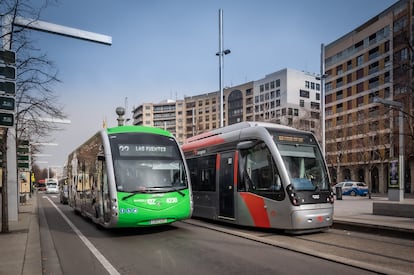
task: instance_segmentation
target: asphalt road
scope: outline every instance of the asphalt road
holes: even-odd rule
[[[347,234],[330,236],[331,232],[294,237],[274,232],[253,231],[216,224],[211,227],[203,221],[191,220],[161,227],[114,230],[99,229],[89,220],[75,214],[69,206],[60,204],[57,197],[53,195],[43,195],[39,201],[42,254],[44,274],[190,274],[259,274],[313,274],[330,272],[336,274],[373,274],[366,267],[358,268],[346,261],[346,254],[331,259],[320,256],[325,248],[313,238],[317,236],[329,244],[333,239],[347,238]],[[302,248],[309,253],[298,250],[291,249],[293,247]],[[287,246],[273,244],[286,242]],[[336,249],[331,247],[327,254]],[[350,253],[351,258],[355,255],[355,251]],[[234,232],[239,234],[228,233],[227,230]],[[255,238],[246,238],[246,234]],[[408,264],[414,263],[408,258]],[[256,239],[269,240],[262,242]]]

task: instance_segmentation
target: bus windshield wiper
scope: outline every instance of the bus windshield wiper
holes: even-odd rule
[[[125,200],[139,193],[147,193],[149,192],[145,189],[142,190],[135,190],[128,193],[132,193],[122,198],[122,200]]]
[[[185,196],[185,193],[184,193],[179,189],[176,187],[172,187],[173,190],[177,192],[183,197]]]
[[[158,191],[160,191],[160,189],[164,189],[165,191],[165,188],[169,188],[172,189],[177,192],[182,196],[184,197],[185,195],[186,194],[179,190],[177,187],[171,186],[173,187],[165,186],[158,186],[160,187],[156,186],[158,187],[151,187],[157,190]],[[151,191],[151,188],[150,189]]]

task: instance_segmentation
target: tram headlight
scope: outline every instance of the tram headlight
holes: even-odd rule
[[[286,187],[286,190],[288,194],[288,196],[291,202],[294,206],[299,206],[300,204],[299,199],[292,184],[291,184]]]

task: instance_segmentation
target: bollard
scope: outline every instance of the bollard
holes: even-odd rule
[[[342,200],[342,188],[339,186],[337,186],[335,190],[336,190],[336,199],[338,200]]]

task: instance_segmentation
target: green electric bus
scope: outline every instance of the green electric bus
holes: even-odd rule
[[[67,165],[67,172],[69,187],[69,205],[77,212],[90,218],[94,222],[106,228],[121,227],[141,227],[167,224],[191,217],[193,209],[192,193],[188,170],[183,154],[175,138],[170,132],[157,128],[142,126],[120,126],[101,130],[68,156]]]

